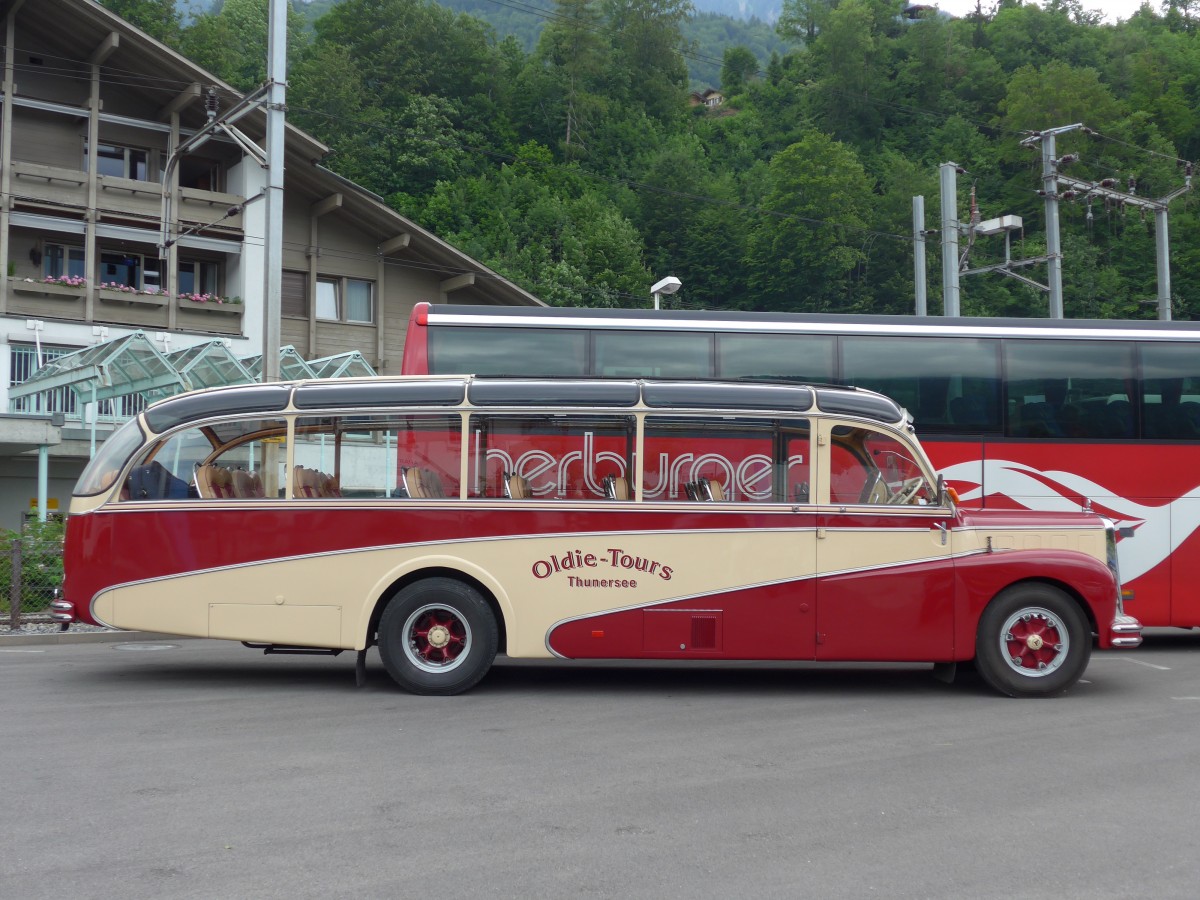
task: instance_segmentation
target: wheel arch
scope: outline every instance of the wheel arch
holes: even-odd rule
[[[428,578],[441,577],[458,581],[476,590],[490,607],[495,617],[499,634],[498,652],[506,653],[507,643],[506,618],[499,588],[484,572],[470,572],[459,566],[445,562],[428,561],[385,580],[382,588],[376,591],[376,598],[366,622],[364,631],[359,634],[363,642],[359,649],[365,649],[375,645],[379,623],[384,611],[393,598],[409,585]]]
[[[956,620],[956,656],[961,661],[971,658],[980,619],[990,604],[1009,590],[1025,585],[1046,585],[1060,591],[1082,610],[1085,620],[1094,633],[1100,633],[1099,624],[1104,619],[1106,607],[1115,595],[1114,576],[1104,562],[1082,552],[1039,549],[977,553],[956,560],[955,567],[961,605]]]
[[[1026,586],[1037,585],[1043,585],[1057,589],[1069,598],[1081,611],[1094,634],[1098,633],[1098,626],[1094,609],[1077,587],[1066,581],[1049,576],[1043,576],[1039,575],[1022,578],[1005,585],[996,590],[985,606],[989,605],[1002,595],[1011,590]]]

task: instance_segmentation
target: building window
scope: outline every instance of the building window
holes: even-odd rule
[[[71,416],[77,416],[77,397],[68,385],[45,393],[11,400],[11,413],[39,413],[62,412]],[[10,388],[21,384],[30,378],[39,367],[38,348],[34,344],[14,344],[10,347]],[[42,345],[40,352],[42,365],[72,352],[77,348]]]
[[[308,299],[307,295],[308,275],[305,271],[284,270],[282,274],[281,297],[281,312],[282,316],[308,318]]]
[[[142,181],[150,180],[150,151],[140,148],[132,148],[114,144],[98,143],[97,148],[97,175],[110,176]],[[83,171],[90,171],[90,149],[85,141]]]
[[[108,252],[101,252],[100,257],[100,282],[101,286],[109,285],[141,289],[142,257],[138,255]]]
[[[83,247],[70,247],[59,244],[47,243],[43,255],[43,270],[46,277],[58,278],[63,276],[86,277],[85,253]]]
[[[322,276],[316,280],[315,299],[315,315],[318,320],[359,324],[373,324],[375,320],[374,282],[346,277]],[[304,272],[284,270],[282,279],[281,314],[288,317],[308,318],[309,312],[308,274]]]
[[[179,261],[178,272],[178,289],[180,294],[219,294],[220,280],[220,273],[218,264],[210,261],[188,260],[184,259]]]
[[[335,321],[340,319],[339,286],[339,279],[321,279],[317,280],[316,291],[316,318]]]
[[[370,324],[374,322],[373,305],[373,282],[354,279],[345,279],[346,292],[345,319],[350,322]]]
[[[68,419],[79,420],[85,405],[68,385],[44,393],[12,400],[10,412],[35,413],[63,412]],[[145,396],[139,394],[131,394],[97,402],[97,415],[99,419],[123,421],[139,414],[146,406]],[[39,367],[37,346],[30,344],[12,344],[10,358],[10,388],[21,384],[30,378]],[[41,345],[41,364],[44,365],[67,354],[75,352],[82,348]]]

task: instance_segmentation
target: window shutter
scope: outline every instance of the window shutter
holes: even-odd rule
[[[281,315],[286,316],[308,318],[308,276],[306,272],[284,270],[282,274],[281,295]]]

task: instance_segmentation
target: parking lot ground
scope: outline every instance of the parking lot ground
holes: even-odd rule
[[[531,663],[502,660],[469,695],[447,698],[414,697],[395,689],[372,651],[366,687],[355,688],[353,653],[334,658],[267,656],[234,643],[122,635],[101,643],[0,644],[0,716],[5,777],[0,834],[0,882],[5,897],[737,897],[1193,897],[1199,872],[1194,835],[1200,822],[1200,633],[1151,629],[1142,649],[1095,655],[1084,680],[1063,698],[1015,701],[995,695],[971,675],[950,686],[932,679],[928,665]]]

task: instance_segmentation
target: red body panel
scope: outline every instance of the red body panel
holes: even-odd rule
[[[726,592],[649,607],[616,611],[565,622],[553,629],[546,643],[555,653],[568,658],[756,659],[796,660],[814,658],[814,579],[804,579],[786,583]]]

